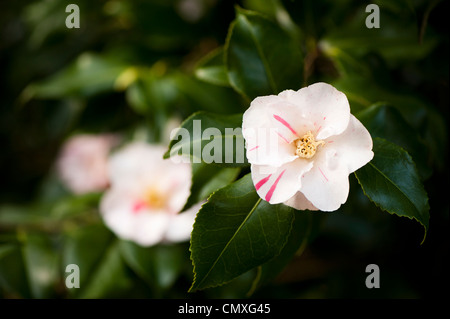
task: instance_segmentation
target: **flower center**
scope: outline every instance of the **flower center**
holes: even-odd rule
[[[308,159],[314,156],[319,145],[323,145],[326,143],[323,141],[318,141],[316,142],[314,137],[310,130],[301,138],[295,141],[296,149],[295,154],[302,158],[308,158]]]
[[[163,194],[159,191],[153,188],[150,188],[147,192],[145,198],[145,202],[149,208],[159,209],[160,208],[164,207],[167,201],[167,196]]]
[[[152,188],[147,189],[143,197],[136,200],[133,204],[132,208],[132,212],[135,214],[140,213],[143,209],[152,211],[162,209],[167,206],[169,195],[167,192],[165,193],[154,187],[150,187]]]

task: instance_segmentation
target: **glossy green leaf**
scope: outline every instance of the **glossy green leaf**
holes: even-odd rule
[[[233,88],[249,99],[264,95],[276,94],[285,89],[300,89],[303,79],[303,55],[299,43],[274,22],[255,12],[238,9],[236,18],[231,25],[225,49],[225,61],[229,80]]]
[[[187,207],[206,199],[211,194],[215,191],[229,184],[235,180],[241,170],[240,168],[226,167],[219,167],[215,165],[210,165],[203,163],[196,164],[192,163],[192,179],[191,194],[188,200]]]
[[[213,163],[225,167],[236,167],[247,166],[248,164],[245,154],[245,145],[241,130],[242,120],[242,114],[228,115],[220,115],[203,112],[199,112],[193,114],[182,123],[181,127],[173,137],[169,145],[169,150],[165,153],[164,158],[168,158],[175,155],[181,155],[189,159],[194,163],[199,163],[204,162],[209,164]]]
[[[294,210],[282,204],[272,205],[262,200],[256,193],[250,174],[249,174],[239,180],[215,192],[202,207],[197,216],[192,234],[191,245],[191,257],[194,267],[194,281],[190,291],[221,285],[231,280],[249,270],[266,262],[279,254],[288,240],[294,218]]]
[[[416,130],[409,125],[398,111],[393,107],[385,103],[378,103],[363,111],[359,112],[356,116],[369,131],[373,139],[377,137],[385,139],[398,145],[405,149],[412,157],[417,166],[417,167],[422,178],[428,177],[431,173],[431,169],[428,165],[427,161],[429,157],[429,150],[427,146],[420,138]]]
[[[355,172],[357,178],[366,196],[383,210],[396,215],[416,220],[425,227],[424,241],[429,223],[429,213],[428,196],[421,182],[415,165],[411,157],[405,150],[398,146],[383,139],[375,138],[373,149],[375,155],[371,162],[370,162]]]
[[[300,37],[300,28],[295,24],[290,15],[280,0],[268,0],[264,1],[256,0],[244,0],[244,7],[250,10],[259,12],[265,16],[269,17],[273,20],[277,22],[280,26],[282,28],[293,36]]]
[[[210,53],[202,59],[196,67],[195,72],[195,76],[199,79],[206,82],[217,85],[228,87],[230,86],[224,61],[224,50],[222,46]]]

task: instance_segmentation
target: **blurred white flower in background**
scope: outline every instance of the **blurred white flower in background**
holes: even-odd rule
[[[195,23],[199,21],[205,14],[209,6],[211,6],[216,1],[206,0],[180,0],[175,4],[175,9],[182,19],[186,21],[191,23]]]
[[[180,213],[185,205],[190,194],[191,180],[191,169],[190,164],[183,163],[177,164],[169,160],[163,160],[163,155],[165,151],[165,146],[153,145],[142,142],[134,142],[127,145],[112,155],[108,162],[108,170],[110,182],[110,188],[104,195],[100,204],[100,211],[106,225],[120,238],[133,241],[143,246],[150,246],[162,242],[176,242],[189,240],[196,214],[200,207],[200,204],[193,206],[185,212]]]
[[[112,148],[118,144],[120,139],[118,136],[111,134],[79,134],[71,137],[66,141],[62,147],[56,163],[57,173],[63,183],[68,189],[74,193],[79,194],[102,191],[108,187],[109,183],[109,179],[107,175],[107,159]]]

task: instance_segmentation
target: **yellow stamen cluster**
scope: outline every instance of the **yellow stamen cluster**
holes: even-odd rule
[[[167,201],[167,196],[166,196],[154,188],[150,188],[146,193],[145,201],[150,208],[158,209],[164,207]]]
[[[296,149],[295,154],[302,158],[306,158],[308,159],[314,156],[319,145],[323,145],[326,143],[323,141],[318,141],[316,142],[314,137],[310,130],[303,137],[295,141],[295,143]]]

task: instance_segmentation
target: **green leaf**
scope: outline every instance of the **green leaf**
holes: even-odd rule
[[[177,84],[175,82],[174,76],[166,71],[167,67],[165,63],[161,62],[156,62],[151,69],[138,69],[136,78],[126,89],[126,99],[129,106],[137,113],[142,115],[146,118],[148,130],[154,141],[160,141],[166,136],[161,136],[164,131],[167,121],[170,116],[173,105],[177,105],[180,94]]]
[[[50,200],[42,199],[31,204],[21,206],[17,205],[8,205],[0,206],[0,224],[5,227],[11,228],[20,226],[52,231],[61,228],[63,224],[71,219],[82,218],[90,220],[98,219],[96,215],[91,213],[98,208],[98,203],[101,193],[88,193],[90,194],[72,195],[67,195],[56,200]]]
[[[416,130],[409,125],[397,109],[385,103],[378,103],[365,110],[358,113],[357,117],[368,130],[373,138],[379,137],[385,139],[398,145],[405,149],[412,157],[417,166],[419,173],[423,179],[430,176],[431,172],[431,169],[428,165],[427,161],[429,157],[429,150],[427,146],[420,138]]]
[[[429,213],[428,196],[421,182],[415,165],[410,155],[402,148],[381,138],[375,138],[373,149],[375,155],[371,162],[358,170],[355,174],[366,196],[383,210],[396,215],[414,219],[424,226],[425,232],[423,240],[425,239],[429,223]]]
[[[25,101],[31,98],[41,98],[47,99],[57,98],[55,99],[71,96],[89,96],[109,90],[113,90],[117,79],[126,68],[125,64],[119,61],[113,56],[110,57],[91,53],[83,53],[74,62],[64,69],[52,76],[39,82],[32,84],[26,88],[22,95],[22,99]]]
[[[15,297],[30,298],[29,284],[28,283],[26,272],[24,265],[22,253],[19,245],[10,244],[0,245],[0,287],[10,294]]]
[[[359,74],[353,74],[340,78],[332,83],[336,88],[346,94],[351,106],[353,115],[381,101],[388,103],[396,108],[402,115],[409,124],[418,129],[426,117],[429,108],[425,102],[419,98],[415,96],[414,92],[401,92],[397,89],[393,89],[384,85],[383,86],[376,82],[369,76],[362,76]]]
[[[69,292],[73,297],[82,294],[90,285],[96,275],[97,269],[102,263],[106,253],[110,245],[114,238],[112,234],[104,225],[100,223],[73,229],[65,234],[63,250],[62,265],[62,271],[65,272],[65,267],[70,264],[77,264],[80,270],[80,289],[70,289]]]
[[[196,67],[195,72],[195,76],[199,79],[206,82],[217,85],[222,86],[229,87],[230,85],[227,74],[226,68],[224,62],[224,50],[222,46],[207,55],[200,61]]]
[[[49,216],[48,212],[49,208],[42,205],[34,204],[25,206],[13,205],[5,205],[0,207],[0,224],[4,227],[15,227],[19,225],[25,226],[23,225],[46,224],[52,224],[55,220],[54,216]]]
[[[119,241],[115,240],[112,244],[108,246],[100,262],[93,272],[89,281],[81,292],[80,298],[90,299],[99,298],[113,298],[125,296],[127,292],[131,292],[133,285],[129,270],[123,259],[119,246]],[[80,273],[84,271],[80,266]]]
[[[244,141],[241,128],[242,122],[242,114],[228,115],[220,115],[203,112],[199,112],[193,114],[182,123],[181,127],[174,136],[169,145],[169,150],[165,153],[164,158],[168,158],[175,155],[181,155],[190,158],[192,163],[213,163],[225,167],[234,167],[249,166],[245,154]]]
[[[280,0],[268,0],[264,1],[256,0],[244,0],[244,7],[250,10],[258,12],[270,18],[278,23],[281,27],[289,33],[296,37],[300,37],[301,35],[300,28],[294,22],[286,9],[283,5]]]
[[[197,163],[199,164],[192,163],[192,181],[191,194],[186,205],[186,206],[190,206],[201,201],[206,199],[210,194],[234,181],[237,177],[241,170],[240,168],[224,167],[220,167],[203,163]]]
[[[319,225],[326,213],[303,211],[296,211],[294,215],[294,220],[291,233],[286,244],[283,248],[279,255],[261,266],[260,273],[254,283],[254,288],[258,285],[264,285],[277,276],[286,266],[296,254],[298,256],[302,254],[306,247],[317,234]]]
[[[87,193],[85,194],[75,195],[77,196],[71,195],[67,196],[53,203],[51,211],[52,216],[58,219],[62,219],[79,216],[86,213],[91,213],[98,208],[98,204],[102,194],[100,193]],[[95,216],[91,216],[92,218]]]
[[[56,248],[49,237],[38,235],[31,235],[26,237],[26,242],[23,247],[23,256],[32,295],[35,298],[45,298],[54,297],[55,293],[55,289],[60,277],[59,268],[59,261],[58,252]]]
[[[165,111],[175,102],[178,97],[178,89],[172,74],[168,74],[166,70],[167,66],[162,62],[156,62],[151,69],[136,69],[135,73],[136,73],[134,81],[127,86],[126,95],[128,104],[138,113],[143,114],[157,114]]]
[[[380,55],[389,63],[393,65],[402,64],[406,62],[415,61],[425,58],[436,46],[439,40],[436,35],[430,34],[420,42],[417,22],[417,18],[411,10],[406,6],[402,6],[404,10],[392,12],[385,4],[380,5],[381,14],[380,23],[380,28],[372,29],[365,27],[365,21],[368,15],[365,11],[363,6],[360,7],[346,24],[340,27],[330,28],[328,34],[321,40],[327,47],[331,47],[350,52],[360,57],[370,52],[375,52]]]
[[[180,99],[178,107],[178,110],[185,109],[190,111],[190,113],[198,111],[205,111],[224,114],[229,114],[241,112],[243,111],[242,104],[243,104],[241,96],[232,89],[228,87],[220,86],[200,80],[193,76],[190,76],[181,72],[175,72],[173,75],[174,80],[180,93]]]
[[[167,289],[171,287],[180,274],[183,269],[184,261],[183,247],[179,245],[160,245],[149,247],[143,247],[129,241],[122,241],[120,243],[120,248],[122,255],[129,266],[139,276],[150,286],[157,288]]]
[[[250,100],[258,96],[276,94],[285,89],[300,89],[303,79],[303,55],[299,43],[274,22],[255,12],[243,10],[237,7],[237,15],[230,28],[225,49],[225,62],[230,83],[235,90],[242,94]]]
[[[247,271],[268,261],[279,254],[288,240],[294,218],[294,210],[282,204],[272,205],[262,200],[256,192],[249,173],[245,177],[215,192],[203,206],[197,215],[192,234],[191,245],[191,257],[194,267],[194,281],[189,291],[222,285]]]

